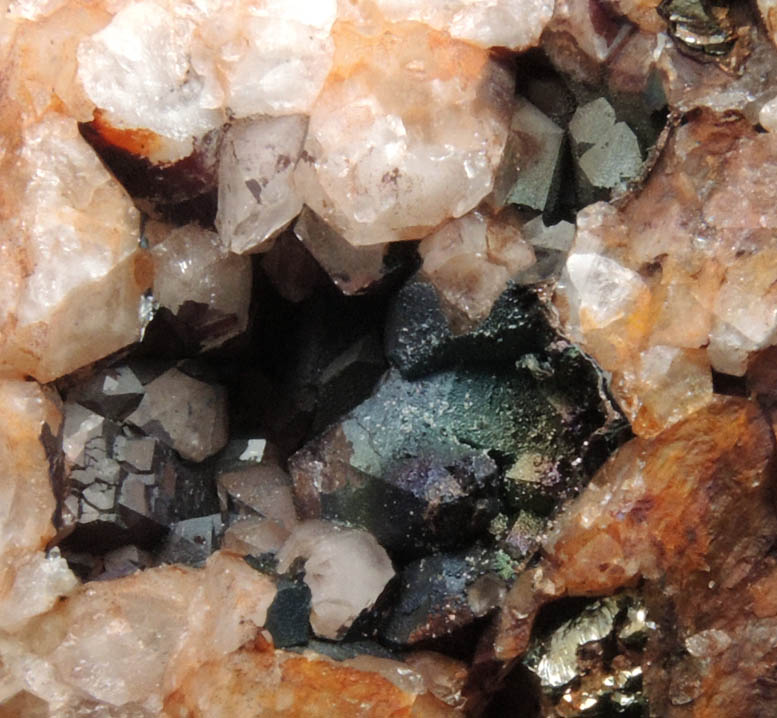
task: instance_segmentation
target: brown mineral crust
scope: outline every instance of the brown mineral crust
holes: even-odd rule
[[[141,128],[125,129],[112,125],[104,110],[96,109],[90,122],[81,123],[78,130],[132,196],[170,204],[178,203],[198,197],[215,189],[217,182],[218,149],[221,139],[221,130],[214,130],[194,142],[193,151],[182,156],[178,144],[152,131]]]
[[[769,553],[777,535],[773,498],[774,440],[769,426],[755,403],[740,398],[719,398],[651,440],[636,439],[622,447],[599,472],[578,499],[562,515],[544,545],[540,565],[521,576],[509,594],[500,617],[495,647],[498,659],[507,661],[525,652],[534,619],[542,606],[559,597],[605,595],[643,580],[649,618],[659,626],[649,640],[644,667],[647,694],[656,716],[751,716],[771,714],[777,704],[777,696],[763,679],[774,674],[777,663],[777,600],[771,594],[777,587],[777,565]]]
[[[366,718],[409,718],[413,716],[437,717],[458,714],[455,710],[426,694],[418,695],[404,690],[377,673],[360,670],[310,654],[301,656],[265,648],[261,650],[245,648],[220,660],[205,664],[186,679],[179,690],[167,699],[163,713],[164,718],[251,718],[281,716],[293,718],[331,718],[335,716],[360,716]]]

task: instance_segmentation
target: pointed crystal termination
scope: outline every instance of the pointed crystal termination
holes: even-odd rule
[[[185,459],[198,462],[214,454],[226,444],[228,437],[226,391],[220,386],[208,384],[185,374],[173,367],[146,385],[143,399],[137,409],[127,418],[127,422],[158,438],[176,451]]]
[[[369,32],[345,22],[334,26],[335,58],[331,76],[313,107],[303,156],[295,172],[295,182],[307,205],[350,242],[357,245],[378,244],[394,240],[420,238],[449,217],[461,215],[474,208],[492,188],[495,173],[506,142],[513,100],[513,81],[507,70],[489,58],[487,52],[415,23],[378,25]]]
[[[772,232],[777,223],[771,189],[775,176],[777,141],[771,133],[756,134],[746,122],[727,123],[711,115],[701,115],[676,131],[642,191],[619,208],[599,202],[578,213],[576,237],[555,297],[569,335],[613,375],[612,388],[638,434],[651,436],[712,400],[712,370],[741,377],[756,354],[777,342],[777,300],[771,288],[777,279],[777,253]],[[725,175],[725,184],[714,180]]]
[[[294,560],[301,557],[305,560],[305,582],[311,590],[311,626],[316,634],[324,638],[338,639],[362,612],[372,607],[394,574],[393,566],[386,552],[371,534],[363,530],[344,528],[326,521],[305,521],[297,526],[278,554],[278,569],[282,572],[288,570]]]
[[[307,117],[302,114],[282,117],[255,117],[236,122],[228,130],[222,145],[219,167],[219,191],[216,224],[222,243],[233,252],[239,253],[260,251],[268,248],[266,243],[293,220],[302,208],[302,200],[292,181],[294,169],[300,156],[307,128]]]
[[[437,30],[448,33],[452,37],[486,49],[497,46],[519,51],[537,44],[541,34],[553,11],[553,2],[546,0],[437,0],[423,2],[408,2],[404,0],[378,0],[373,3],[347,3],[339,8],[340,18],[357,24],[374,22],[376,12],[391,22],[413,21],[423,23]]]
[[[419,245],[419,253],[423,259],[422,274],[431,281],[444,301],[468,324],[477,323],[488,317],[495,302],[505,289],[509,280],[535,263],[535,256],[532,246],[523,238],[519,223],[506,211],[497,216],[492,216],[486,211],[477,210],[445,224],[442,228],[425,238]]]

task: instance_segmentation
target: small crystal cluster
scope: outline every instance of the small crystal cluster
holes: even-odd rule
[[[212,0],[0,0],[0,718],[252,718],[256,716],[565,716],[764,716],[777,712],[777,584],[773,495],[777,406],[777,211],[772,197],[777,171],[777,24],[771,0],[749,4],[662,0]]]

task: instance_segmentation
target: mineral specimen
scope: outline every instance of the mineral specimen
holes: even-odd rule
[[[0,249],[0,372],[32,375],[40,381],[50,381],[117,350],[139,338],[142,325],[141,296],[151,283],[152,272],[148,256],[139,249],[139,216],[126,192],[109,174],[79,134],[75,120],[53,112],[25,129],[21,147],[10,146],[2,155],[4,183],[0,213],[3,240]]]
[[[312,108],[303,158],[295,170],[295,180],[306,204],[352,244],[365,245],[423,237],[450,216],[459,216],[474,208],[492,189],[494,176],[507,138],[513,82],[506,70],[481,50],[418,23],[379,24],[370,31],[345,23],[334,26],[335,54],[330,77]]]
[[[137,409],[127,418],[127,422],[153,435],[178,452],[182,457],[196,462],[214,454],[226,444],[228,437],[226,398],[223,388],[203,382],[172,368],[145,385],[143,398]]]
[[[189,342],[197,349],[210,349],[245,331],[248,321],[252,279],[250,259],[226,252],[221,245],[217,234],[192,224],[177,228],[149,222],[144,226],[144,233],[152,245],[151,254],[154,266],[153,297],[161,308],[168,310],[191,338]]]
[[[696,0],[94,0],[4,0],[0,13],[0,718],[251,718],[262,716],[565,716],[753,718],[777,713],[774,455],[777,430],[777,253],[773,191],[777,161],[777,24],[773,0],[743,3]]]
[[[768,189],[774,164],[763,160],[772,156],[776,148],[770,134],[755,135],[744,123],[728,122],[706,114],[678,129],[642,192],[619,210],[600,202],[584,209],[578,217],[578,230],[556,298],[570,334],[613,375],[612,388],[639,434],[652,435],[712,400],[711,369],[738,376],[745,372],[750,355],[774,343],[775,313],[769,287],[776,277],[769,229],[773,223]],[[726,176],[725,184],[717,184],[716,178]]]
[[[367,531],[345,528],[325,521],[308,521],[302,523],[295,529],[278,554],[278,570],[285,572],[296,558],[304,558],[305,582],[311,590],[311,627],[317,635],[331,639],[340,638],[361,612],[372,607],[389,581],[394,575],[392,563],[384,550]]]
[[[650,440],[636,439],[621,448],[563,515],[543,546],[543,559],[537,567],[522,574],[508,596],[500,620],[495,654],[505,660],[526,651],[530,628],[541,606],[558,597],[607,595],[642,578],[648,615],[658,628],[649,636],[642,668],[651,710],[663,716],[688,715],[688,709],[723,716],[728,710],[749,716],[774,710],[774,694],[758,690],[758,682],[770,665],[772,608],[768,595],[774,569],[769,549],[777,527],[771,498],[774,439],[756,404],[739,398],[719,398]]]

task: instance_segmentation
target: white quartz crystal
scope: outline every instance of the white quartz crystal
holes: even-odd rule
[[[121,128],[145,128],[171,140],[188,141],[220,125],[225,119],[263,113],[276,115],[307,112],[321,89],[330,68],[333,47],[330,31],[336,16],[335,0],[290,3],[277,0],[217,0],[207,3],[172,0],[139,0],[122,5],[107,27],[82,41],[78,49],[79,77],[89,97],[101,109],[107,111],[110,123]]]
[[[553,14],[554,0],[376,0],[374,5],[384,17],[394,22],[410,20],[424,23],[438,30],[448,32],[451,36],[485,48],[500,46],[516,50],[522,50],[537,43],[544,27]],[[358,4],[346,1],[341,2],[341,14],[348,18],[359,17],[352,6]],[[367,14],[361,9],[361,15]]]
[[[13,171],[5,177],[6,199],[18,191],[19,212],[4,223],[0,217],[0,369],[26,372],[46,382],[106,355],[138,339],[141,327],[139,312],[141,294],[151,278],[147,258],[138,248],[139,216],[130,199],[81,137],[75,121],[52,113],[25,132],[24,143]]]
[[[164,136],[183,140],[202,134],[220,123],[220,99],[208,85],[207,78],[192,65],[190,55],[195,24],[150,0],[141,0],[128,4],[116,14],[108,26],[80,44],[78,52],[79,76],[89,96],[99,107],[108,111],[113,122],[124,128],[145,128]]]
[[[362,611],[372,606],[395,573],[386,552],[370,533],[363,530],[342,528],[329,522],[313,520],[300,523],[278,553],[278,571],[285,572],[297,557],[305,558],[305,580],[311,591],[311,625],[316,635],[331,639],[339,639]]]
[[[301,152],[307,128],[307,117],[299,114],[275,118],[262,116],[236,122],[229,129],[223,141],[219,165],[218,206],[216,224],[221,240],[231,251],[240,253],[259,250],[270,239],[292,221],[302,208],[302,200],[293,183],[293,172]]]
[[[512,104],[513,82],[505,68],[490,60],[486,52],[419,25],[385,26],[368,35],[345,23],[336,30],[336,52],[332,75],[312,110],[303,160],[298,163],[294,178],[306,204],[353,244],[362,245],[422,237],[446,219],[467,213],[490,191],[506,140]]]
[[[17,380],[0,380],[0,403],[5,416],[0,425],[0,565],[0,632],[20,629],[28,619],[51,608],[59,597],[70,592],[77,582],[64,560],[54,551],[47,557],[44,552],[47,542],[55,536],[55,528],[51,520],[57,507],[52,488],[51,463],[40,437],[49,436],[49,451],[56,452],[53,443],[61,425],[61,414],[53,395],[36,383]]]
[[[535,255],[531,246],[523,237],[519,226],[510,216],[492,217],[485,212],[473,211],[462,217],[449,222],[423,240],[418,247],[423,261],[422,270],[445,300],[471,320],[480,321],[488,315],[494,302],[506,287],[508,280],[534,263]]]
[[[24,688],[46,700],[63,715],[83,715],[75,709],[84,698],[105,703],[105,710],[125,707],[125,712],[105,712],[98,715],[132,715],[159,715],[163,698],[176,688],[186,674],[203,663],[232,652],[255,636],[276,593],[272,581],[249,567],[241,558],[216,552],[201,571],[175,566],[150,569],[116,580],[87,583],[67,601],[40,619],[35,633],[22,634],[16,642],[0,641],[0,652],[7,677],[13,681],[16,689]]]

